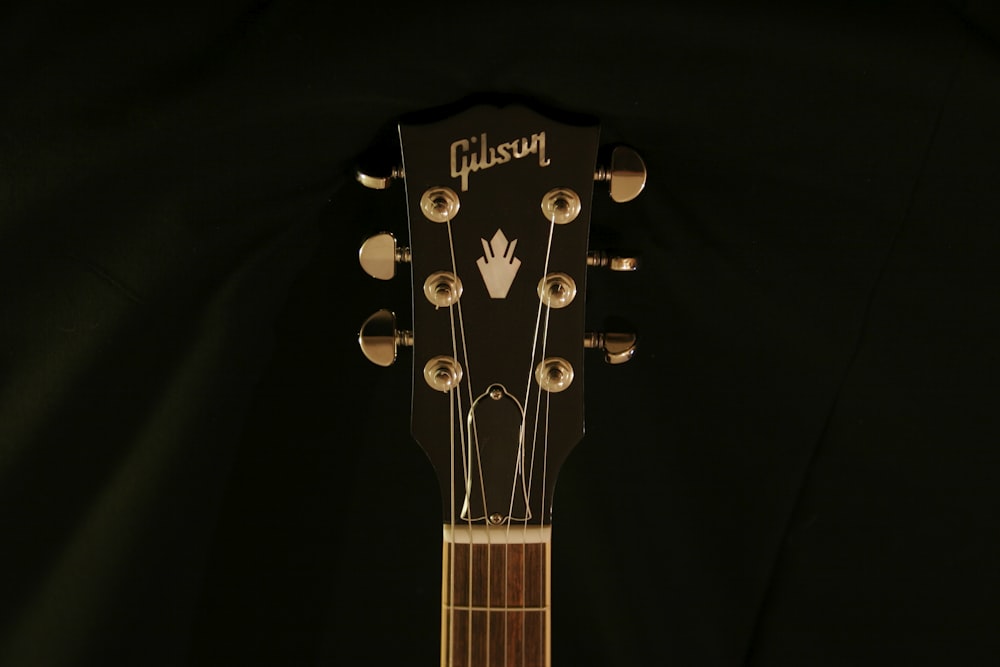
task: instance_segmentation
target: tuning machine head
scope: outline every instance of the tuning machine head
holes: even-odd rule
[[[625,256],[610,254],[604,251],[589,251],[587,255],[587,266],[594,267],[606,268],[612,271],[619,272],[630,272],[638,270],[639,266],[639,259],[636,257]]]
[[[376,174],[370,173],[360,168],[355,170],[355,179],[364,186],[371,189],[382,190],[388,188],[392,181],[404,177],[402,168],[393,166],[387,173],[381,174]]]
[[[595,181],[608,183],[610,198],[619,204],[635,199],[645,187],[647,173],[645,164],[641,156],[632,148],[620,145],[613,148],[609,162],[606,166],[599,166],[595,172]]]
[[[602,349],[605,355],[604,359],[606,363],[613,365],[620,365],[632,359],[636,350],[637,338],[636,333],[592,332],[587,332],[584,339],[584,347],[590,349]]]
[[[645,187],[647,174],[645,164],[638,152],[628,146],[618,145],[611,150],[610,158],[606,166],[599,166],[595,172],[595,181],[609,183],[609,194],[612,200],[618,203],[628,202],[636,198]],[[584,347],[590,349],[601,349],[604,353],[604,361],[612,365],[619,365],[631,360],[635,353],[637,340],[636,333],[598,332],[587,332],[584,337]],[[590,251],[587,255],[587,265],[591,267],[599,267],[618,272],[631,272],[639,269],[639,261],[637,257],[613,254],[603,251]]]
[[[398,245],[395,236],[388,232],[382,232],[366,239],[359,248],[359,261],[366,274],[381,280],[389,280],[395,276],[397,263],[409,262],[411,256],[409,248]]]
[[[362,325],[358,337],[359,346],[368,360],[377,365],[387,367],[395,362],[399,346],[411,347],[413,343],[413,332],[397,329],[395,313],[386,309],[380,309],[366,319]]]

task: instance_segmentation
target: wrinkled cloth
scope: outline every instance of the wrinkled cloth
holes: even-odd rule
[[[640,335],[636,358],[618,368],[587,358],[586,435],[559,471],[553,530],[552,652],[555,665],[975,665],[1000,663],[998,372],[1000,280],[1000,15],[986,3],[849,3],[827,10],[790,4],[753,9],[736,3],[369,7],[276,3],[114,7],[39,2],[6,9],[0,25],[0,254],[0,666],[435,664],[439,647],[441,511],[436,476],[409,434],[410,359],[384,369],[368,364],[355,345],[359,324],[376,308],[409,309],[408,275],[377,283],[357,266],[358,242],[383,229],[407,235],[402,186],[367,191],[354,181],[352,168],[406,114],[482,93],[511,93],[601,119],[603,141],[635,145],[648,165],[648,186],[634,203],[595,206],[591,244],[637,249],[642,267],[630,275],[593,271],[587,285],[588,324],[623,321]]]

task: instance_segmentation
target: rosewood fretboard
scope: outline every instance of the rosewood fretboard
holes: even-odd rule
[[[442,667],[550,667],[550,531],[548,527],[495,527],[458,525],[446,526],[443,547],[442,606]]]

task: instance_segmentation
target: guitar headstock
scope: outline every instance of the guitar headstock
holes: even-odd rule
[[[555,117],[522,105],[495,106],[483,104],[437,119],[404,120],[398,124],[402,163],[387,167],[382,176],[358,172],[360,183],[381,190],[397,179],[405,181],[409,246],[404,248],[390,232],[371,237],[361,246],[360,261],[367,273],[379,279],[392,279],[399,264],[409,263],[412,283],[412,328],[400,330],[393,312],[382,309],[365,321],[358,339],[364,354],[383,367],[395,362],[399,346],[412,346],[413,369],[411,431],[439,474],[446,521],[497,525],[548,524],[557,469],[584,433],[584,348],[602,348],[609,363],[627,362],[635,350],[635,334],[587,332],[584,325],[588,266],[634,271],[636,260],[587,251],[594,184],[607,181],[612,199],[626,202],[642,192],[646,168],[634,150],[617,147],[608,166],[598,166],[600,126],[594,119]]]

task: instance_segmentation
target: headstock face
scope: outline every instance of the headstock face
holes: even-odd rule
[[[386,359],[394,358],[396,343],[412,344],[412,434],[430,458],[440,480],[445,522],[516,526],[549,524],[554,485],[560,465],[584,433],[584,339],[589,227],[600,131],[596,120],[551,116],[526,106],[482,104],[436,120],[404,121],[398,126],[403,166],[392,174],[405,180],[412,290],[412,333],[398,334],[387,320],[382,320],[383,337],[367,336],[371,347],[377,338],[387,347]]]

